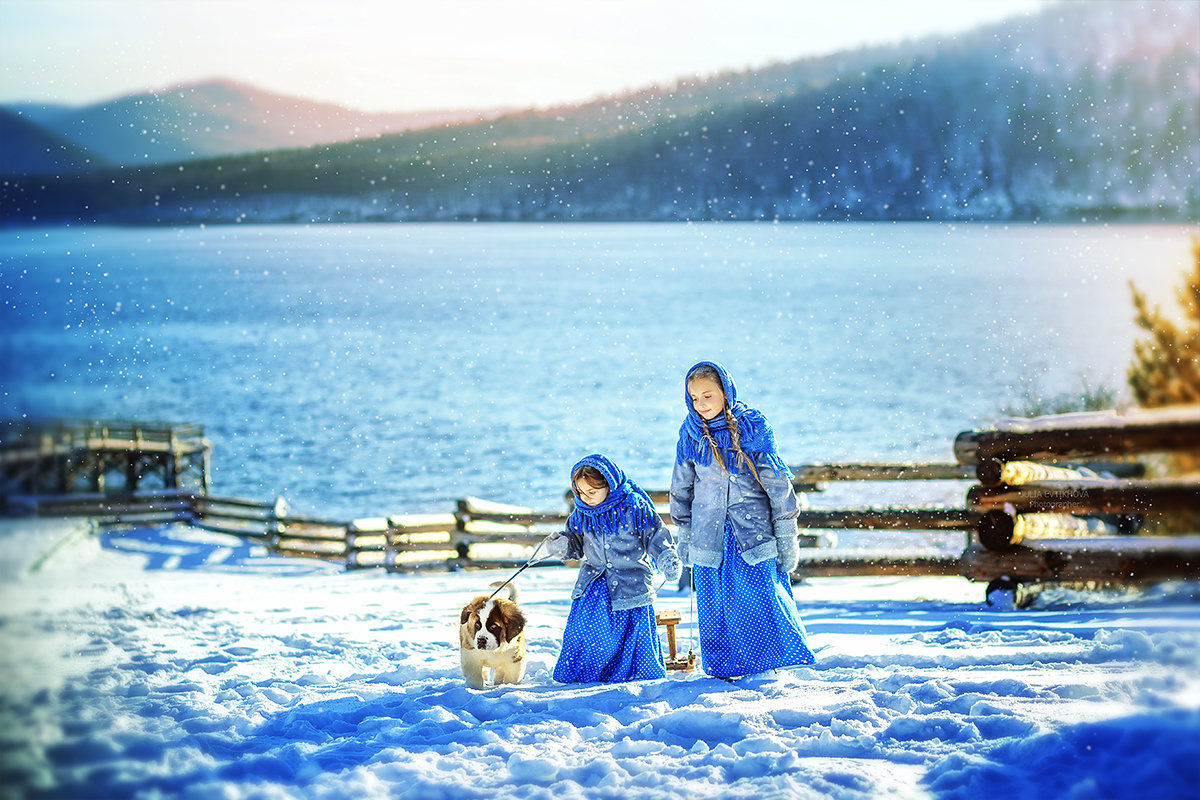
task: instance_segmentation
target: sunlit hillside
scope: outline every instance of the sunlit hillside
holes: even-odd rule
[[[1100,219],[1191,220],[1200,217],[1200,189],[1194,179],[1200,159],[1195,119],[1200,103],[1200,56],[1194,4],[1099,2],[1050,7],[1038,17],[1005,23],[952,39],[867,49],[605,99],[576,107],[527,112],[469,125],[451,125],[331,145],[140,169],[104,170],[75,175],[10,179],[4,185],[4,223],[95,221],[158,224],[391,220],[1028,219],[1091,221]]]

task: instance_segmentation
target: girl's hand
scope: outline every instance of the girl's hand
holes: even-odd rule
[[[557,531],[548,535],[543,541],[544,551],[548,557],[565,558],[570,544],[569,538],[562,531]]]
[[[659,568],[662,572],[667,582],[675,582],[679,580],[682,570],[682,566],[678,557],[674,552],[667,550],[662,553],[656,561]]]
[[[676,544],[677,553],[680,560],[683,565],[690,565],[690,530],[680,527],[678,530],[678,536]]]
[[[793,536],[776,538],[777,552],[777,558],[780,569],[786,574],[790,575],[798,567],[799,557],[797,539]]]

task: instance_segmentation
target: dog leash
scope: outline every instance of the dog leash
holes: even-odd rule
[[[524,570],[535,563],[541,563],[534,560],[542,546],[546,540],[542,539],[535,548],[529,559],[512,575],[497,587],[488,598],[489,600],[495,597],[497,593],[516,578]],[[547,557],[540,560],[548,560],[549,557]]]
[[[699,650],[698,643],[696,639],[698,624],[695,605],[694,567],[688,567],[688,584],[689,606],[692,621],[692,625],[689,629],[689,655],[694,652]]]

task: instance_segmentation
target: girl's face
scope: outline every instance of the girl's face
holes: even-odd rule
[[[602,503],[607,497],[609,493],[609,489],[607,485],[598,487],[593,486],[584,479],[580,477],[576,482],[575,486],[577,495],[586,505],[594,507]]]
[[[724,412],[726,401],[725,395],[720,384],[714,379],[707,377],[698,377],[688,382],[688,393],[694,410],[706,421],[711,420]]]

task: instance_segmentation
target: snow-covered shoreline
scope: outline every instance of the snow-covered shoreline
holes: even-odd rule
[[[564,686],[550,680],[575,571],[561,567],[531,569],[520,577],[529,628],[530,667],[524,684],[477,692],[466,688],[458,671],[455,630],[460,606],[506,570],[403,576],[272,557],[232,539],[187,529],[80,535],[77,520],[0,523],[0,615],[4,797],[447,798],[502,797],[971,797],[983,791],[1029,797],[1193,797],[1200,771],[1200,587],[1172,583],[1140,592],[1080,593],[1048,589],[1031,610],[999,613],[984,606],[982,586],[957,578],[848,578],[807,580],[793,592],[817,650],[818,664],[725,683],[694,672],[648,683]],[[692,644],[694,617],[686,595],[666,586],[656,608],[682,611],[681,645]]]

